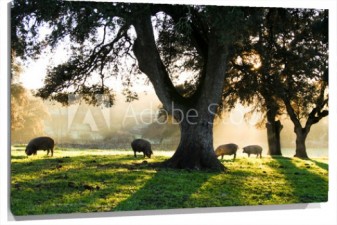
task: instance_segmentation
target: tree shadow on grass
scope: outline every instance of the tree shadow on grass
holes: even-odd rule
[[[37,179],[27,180],[13,184],[11,194],[11,207],[13,214],[17,216],[32,215],[39,215],[67,213],[102,212],[121,211],[142,210],[165,209],[175,209],[199,207],[226,206],[228,205],[233,206],[232,202],[222,205],[211,201],[217,201],[215,195],[221,198],[227,198],[231,191],[226,189],[226,197],[224,194],[223,187],[227,187],[226,182],[234,182],[238,187],[242,184],[246,175],[234,173],[230,175],[222,173],[166,169],[159,167],[154,170],[153,165],[134,164],[108,163],[104,164],[98,163],[91,160],[86,160],[89,164],[81,169],[77,168],[68,169],[62,172],[65,166],[47,175],[42,176]],[[206,192],[202,193],[209,188],[203,186],[207,183],[211,186],[215,186],[214,193]],[[231,198],[237,198],[241,189],[236,189]],[[213,184],[221,177],[222,186]],[[236,201],[236,205],[244,205]],[[225,181],[232,178],[236,178],[231,181]]]
[[[32,162],[24,162],[13,165],[16,176],[11,186],[11,207],[13,214],[17,216],[28,215],[37,215],[86,212],[102,212],[159,209],[179,209],[183,208],[242,205],[236,201],[228,201],[225,205],[217,202],[218,197],[226,199],[231,194],[233,199],[239,197],[240,188],[234,191],[227,189],[226,182],[235,183],[234,186],[242,186],[245,175],[240,176],[234,173],[230,175],[223,173],[167,169],[159,166],[161,164],[151,164],[132,160],[132,158],[123,156],[113,160],[109,157],[103,161],[92,157],[82,159],[82,157],[37,159]],[[203,187],[207,182],[213,189],[214,195],[208,191],[208,187]],[[221,179],[223,186],[208,181]],[[27,178],[31,173],[35,174],[31,179]],[[26,171],[27,166],[34,170]],[[16,177],[25,177],[22,181]],[[82,165],[74,166],[77,162]]]
[[[223,158],[225,159],[220,159],[219,158],[220,162],[227,164],[225,163],[232,163],[237,161],[237,158],[235,161],[232,157],[231,159],[229,158]]]
[[[309,165],[310,160],[291,159],[289,158],[285,159],[281,157],[275,157],[274,159],[276,163],[270,163],[269,166],[276,170],[285,177],[287,183],[291,186],[292,190],[292,194],[297,197],[298,201],[297,203],[303,203],[326,202],[328,199],[328,186],[327,177],[326,179],[313,171],[319,167],[314,168],[314,167]],[[296,165],[294,160],[301,160]]]
[[[11,156],[11,159],[23,159],[27,158],[27,156]]]
[[[221,173],[197,171],[177,170],[163,168],[156,164],[147,163],[143,160],[135,160],[129,156],[98,157],[93,156],[37,159],[29,164],[25,161],[14,165],[15,176],[24,177],[30,175],[27,166],[34,170],[34,178],[21,180],[16,177],[11,188],[11,205],[14,215],[38,215],[68,213],[102,212],[121,211],[194,208],[199,207],[215,207],[278,204],[277,199],[273,197],[273,186],[266,185],[282,178],[268,177],[262,167],[257,167],[253,171],[250,164],[239,166],[240,160],[227,166],[235,168],[226,173]],[[282,174],[293,189],[292,195],[298,196],[299,200],[295,202],[283,202],[288,203],[313,202],[322,201],[327,198],[327,194],[324,190],[326,184],[319,175],[312,173],[304,168],[299,168],[290,160],[279,158],[269,165]],[[306,182],[308,176],[310,181],[305,184],[309,190],[303,190],[302,182]],[[320,196],[311,196],[312,186]],[[281,192],[279,198],[285,197]],[[35,169],[36,163],[40,169]],[[280,186],[278,182],[275,186]]]
[[[182,208],[186,207],[184,203],[190,198],[191,194],[195,193],[204,183],[214,175],[214,173],[202,172],[191,172],[184,170],[179,170],[165,169],[160,171],[159,171],[140,189],[124,201],[119,204],[114,210],[118,211],[133,210],[142,210],[165,209]]]
[[[226,161],[226,165],[234,169],[224,173],[167,169],[160,166],[160,163],[147,163],[144,159],[136,160],[131,156],[105,156],[101,157],[91,156],[75,156],[77,157],[53,158],[39,158],[28,162],[16,163],[13,167],[16,176],[23,177],[33,174],[32,178],[23,180],[17,179],[12,183],[11,204],[14,215],[38,215],[66,213],[102,212],[144,210],[173,209],[236,206],[278,204],[272,196],[272,187],[265,185],[271,180],[258,166],[255,171],[250,168],[251,164],[244,166],[238,166],[242,161],[235,162]],[[282,168],[294,166],[288,162],[282,162],[292,160],[284,160],[277,164]]]
[[[328,167],[329,167],[327,163],[320,162],[316,160],[312,160],[312,159],[309,161],[313,162],[319,167],[327,171],[328,171]]]
[[[114,162],[108,159],[104,161],[93,158],[72,157],[64,159],[37,159],[33,162],[13,165],[14,176],[11,187],[11,209],[13,214],[17,216],[28,215],[36,215],[83,212],[111,211],[117,203],[134,192],[142,182],[145,182],[153,176],[153,171],[139,172],[143,167],[143,164],[127,164],[117,163],[124,157],[120,157]],[[26,167],[34,165],[39,168],[32,171],[26,171]],[[77,167],[73,165],[77,162],[83,164]],[[37,170],[41,170],[39,176],[36,175]],[[53,165],[51,169],[49,165]]]
[[[240,206],[249,205],[250,202],[246,200],[249,187],[245,186],[246,178],[249,177],[253,177],[255,174],[244,171],[230,171],[225,173],[178,170],[169,169],[158,171],[155,176],[150,179],[144,186],[128,198],[119,204],[117,206],[114,210],[118,211],[133,210],[145,210],[168,209],[198,208],[211,207]],[[254,195],[254,191],[250,190],[250,194]]]
[[[48,156],[37,158],[31,157],[31,160],[21,162],[17,162],[11,163],[12,173],[18,174],[23,173],[28,173],[48,171],[52,170],[59,169],[63,166],[74,164],[82,164],[82,167],[95,166],[100,167],[98,166],[106,167],[113,166],[115,163],[117,167],[123,165],[126,167],[132,168],[132,165],[118,163],[128,160],[131,161],[133,157],[123,155],[121,156],[103,156],[89,155],[84,157],[82,156],[75,156],[69,157],[70,156],[61,157],[48,157]],[[12,156],[12,159],[26,159],[26,156]]]

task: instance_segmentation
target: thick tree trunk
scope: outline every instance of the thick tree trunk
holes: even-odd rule
[[[165,162],[165,165],[169,167],[183,169],[194,169],[198,170],[202,169],[206,169],[218,171],[223,171],[225,168],[223,164],[218,160],[214,152],[213,145],[213,124],[207,122],[195,124],[184,122],[180,123],[181,136],[180,143],[174,155],[170,159]]]
[[[266,114],[267,118],[266,129],[267,127],[268,148],[268,155],[274,156],[278,156],[282,155],[281,150],[280,137],[280,133],[283,127],[280,121],[276,119],[279,109],[278,105],[276,104],[274,99],[270,97],[268,92],[264,92],[263,95],[265,99],[267,105],[267,109],[268,109]]]
[[[281,150],[280,137],[280,133],[283,126],[282,125],[279,120],[275,121],[268,121],[267,125],[266,123],[268,142],[268,155],[275,156],[280,156],[282,155]]]
[[[295,157],[301,158],[303,159],[307,159],[309,158],[307,154],[305,142],[307,137],[308,132],[304,129],[300,128],[296,128],[295,130],[296,136],[296,152],[294,156]]]
[[[144,10],[144,14],[134,21],[134,26],[137,34],[137,38],[134,43],[133,48],[136,57],[141,71],[147,75],[151,82],[159,99],[163,104],[164,108],[179,122],[181,133],[180,143],[173,157],[164,163],[168,166],[173,168],[198,169],[208,169],[212,170],[223,171],[224,167],[215,155],[213,147],[213,122],[218,104],[221,100],[225,76],[226,64],[227,48],[217,35],[217,30],[210,30],[208,41],[204,44],[205,50],[200,55],[204,57],[204,65],[200,72],[201,76],[195,93],[189,97],[185,97],[179,93],[173,84],[158,51],[155,41],[150,13]],[[194,121],[190,121],[185,117],[189,117]],[[194,113],[191,117],[191,112]]]

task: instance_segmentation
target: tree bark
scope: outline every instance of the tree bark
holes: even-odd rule
[[[186,122],[180,123],[181,137],[179,145],[176,151],[172,157],[164,163],[167,167],[182,169],[190,169],[201,170],[205,169],[217,171],[223,171],[225,168],[223,164],[218,160],[214,152],[213,145],[213,124],[205,122],[206,123],[190,124]]]
[[[296,114],[294,110],[291,105],[289,98],[285,96],[283,96],[283,100],[285,104],[286,108],[287,111],[294,125],[294,131],[296,135],[296,151],[294,157],[303,158],[303,159],[307,159],[309,158],[307,153],[306,148],[305,142],[308,134],[309,134],[312,124],[313,125],[317,123],[324,117],[328,115],[328,111],[323,109],[326,104],[328,99],[324,100],[321,104],[317,104],[317,106],[311,110],[312,111],[308,114],[308,118],[306,122],[304,127],[302,127],[299,117]],[[321,96],[324,97],[323,92],[322,92]]]
[[[304,129],[303,129],[300,121],[291,105],[290,100],[287,98],[283,98],[284,104],[285,102],[286,109],[290,117],[290,118],[294,125],[294,131],[296,135],[296,148],[294,157],[302,158],[307,160],[308,156],[306,150],[305,140],[310,130],[312,123],[310,119],[309,118],[306,124]]]
[[[307,154],[305,142],[308,134],[308,132],[300,127],[299,128],[295,128],[296,138],[296,151],[294,157],[302,158],[303,159],[307,159],[309,158]]]
[[[266,124],[267,131],[268,145],[268,155],[275,156],[281,156],[282,154],[281,152],[280,135],[281,130],[283,127],[279,120],[275,121],[275,120],[271,121],[268,121]]]

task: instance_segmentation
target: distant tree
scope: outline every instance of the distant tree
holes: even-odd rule
[[[45,135],[44,128],[44,124],[45,120],[47,120],[49,115],[44,106],[41,99],[39,99],[33,96],[19,84],[12,84],[11,87],[11,137],[12,143],[19,142],[26,142],[30,139],[37,136]]]
[[[245,105],[253,106],[251,113],[261,112],[263,116],[257,125],[258,127],[262,127],[264,123],[267,129],[268,145],[268,155],[282,155],[281,150],[280,133],[283,127],[279,118],[284,112],[284,106],[277,94],[276,85],[276,78],[279,73],[279,69],[282,64],[276,55],[279,54],[274,46],[278,37],[279,32],[283,32],[281,23],[283,23],[282,15],[288,10],[286,9],[272,8],[274,9],[265,9],[256,20],[257,25],[251,33],[240,45],[236,46],[236,50],[229,63],[229,67],[226,80],[228,84],[227,92],[224,92],[225,102],[230,103],[226,106],[230,109],[233,108],[238,101]]]
[[[12,84],[11,87],[11,130],[13,131],[21,129],[24,127],[24,115],[25,117],[24,109],[27,104],[27,94],[25,89],[19,84]]]
[[[296,135],[296,150],[295,157],[308,158],[305,142],[312,126],[328,115],[328,11],[305,10],[307,11],[298,10],[296,17],[291,18],[287,17],[288,24],[292,23],[296,24],[297,29],[294,31],[289,29],[284,32],[281,43],[278,47],[281,53],[280,58],[284,64],[279,85],[281,93],[280,96],[284,103],[288,114],[294,125],[294,131]]]
[[[46,109],[42,103],[42,100],[35,97],[19,83],[19,77],[22,70],[22,66],[15,59],[15,57],[12,57],[11,75],[12,79],[11,86],[11,139],[12,143],[19,142],[25,142],[34,137],[44,134],[44,119],[46,119],[48,115]]]
[[[269,151],[269,155],[281,155],[280,134],[282,126],[278,117],[287,112],[295,126],[296,139],[296,152],[295,156],[307,158],[305,147],[305,139],[310,130],[311,125],[318,122],[321,118],[328,115],[327,107],[327,53],[327,11],[319,10],[291,9],[266,9],[258,21],[254,35],[247,37],[241,45],[236,47],[236,51],[229,64],[227,80],[228,84],[225,97],[229,107],[233,107],[235,102],[239,100],[245,104],[254,105],[254,110],[261,111],[265,114]],[[303,129],[301,123],[307,118],[306,124]]]
[[[227,56],[232,49],[233,44],[241,39],[251,22],[251,18],[258,10],[247,8],[186,5],[165,5],[103,2],[33,1],[18,0],[13,2],[12,12],[13,28],[12,38],[13,42],[21,51],[22,55],[35,55],[41,51],[41,47],[48,45],[55,46],[66,37],[70,40],[72,51],[68,61],[50,69],[45,81],[45,86],[37,92],[39,96],[67,103],[68,93],[82,94],[87,102],[94,104],[101,103],[96,100],[95,95],[100,94],[107,96],[107,105],[113,104],[114,96],[113,91],[104,83],[111,77],[122,73],[127,76],[136,75],[142,72],[148,77],[165,109],[179,122],[181,134],[180,143],[174,155],[165,164],[170,167],[181,168],[223,170],[224,166],[215,156],[213,146],[213,122],[215,113],[221,100],[224,83]],[[195,75],[191,81],[195,87],[193,93],[187,96],[182,96],[176,89],[172,80],[179,76],[178,72],[186,69],[192,71]],[[42,42],[38,42],[38,29],[41,24],[48,25],[52,31]],[[89,83],[90,78],[97,76],[99,83]],[[127,97],[133,97],[135,93],[126,91]],[[125,64],[129,65],[127,72],[122,69]],[[181,70],[174,71],[180,62]]]

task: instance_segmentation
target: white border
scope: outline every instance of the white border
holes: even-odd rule
[[[337,117],[336,56],[337,51],[336,44],[336,17],[336,0],[330,0],[224,0],[220,1],[212,0],[170,0],[152,0],[148,1],[144,0],[126,0],[122,2],[144,2],[163,3],[223,5],[281,7],[312,8],[320,8],[329,9],[329,35],[330,61],[329,65],[330,81],[330,90],[329,138],[329,199],[328,203],[315,204],[308,204],[307,209],[294,209],[290,207],[286,210],[279,206],[274,210],[263,210],[267,207],[249,207],[248,210],[242,210],[231,207],[227,211],[225,207],[222,213],[219,209],[212,211],[212,207],[203,211],[208,213],[191,214],[193,211],[188,211],[189,214],[153,215],[149,216],[145,215],[131,216],[132,212],[127,216],[96,217],[92,218],[75,218],[79,215],[74,213],[74,219],[62,219],[63,215],[59,215],[59,219],[53,220],[39,220],[13,221],[8,206],[9,153],[8,136],[9,131],[8,96],[8,79],[6,74],[10,74],[8,66],[9,60],[8,56],[9,48],[8,38],[9,24],[8,6],[9,0],[0,0],[0,19],[1,23],[0,28],[0,93],[0,149],[1,153],[0,162],[0,192],[0,224],[29,224],[40,225],[67,224],[138,224],[136,225],[165,224],[169,225],[176,224],[229,224],[233,225],[250,224],[266,225],[277,224],[315,225],[319,224],[326,225],[332,225],[337,224],[337,206],[336,202],[337,198],[336,191],[337,177],[336,170],[337,160],[336,125]],[[94,216],[103,214],[89,214]],[[200,208],[197,212],[203,212]],[[182,209],[180,213],[185,213]]]

